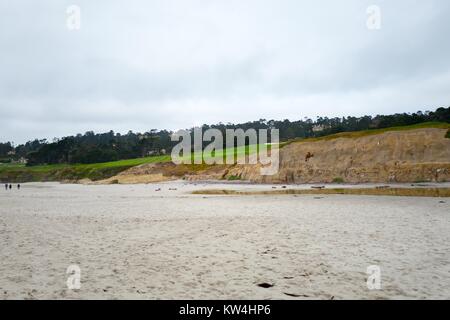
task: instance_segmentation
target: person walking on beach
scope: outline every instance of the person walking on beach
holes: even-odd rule
[[[17,189],[20,190],[20,186],[21,188],[20,184],[17,184]]]
[[[6,182],[5,186],[5,190],[8,190],[8,184]]]
[[[9,184],[9,188],[11,191],[12,188],[12,184]]]

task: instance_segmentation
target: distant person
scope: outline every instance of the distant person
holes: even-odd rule
[[[5,186],[5,190],[8,190],[8,184],[6,182]]]
[[[20,184],[17,184],[17,189],[19,189],[20,191],[20,186],[21,188]]]
[[[9,184],[9,188],[11,191],[12,188],[12,184]]]

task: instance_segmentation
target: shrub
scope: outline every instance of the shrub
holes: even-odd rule
[[[332,182],[335,183],[340,183],[338,184],[343,183],[344,183],[344,179],[341,177],[335,177]]]

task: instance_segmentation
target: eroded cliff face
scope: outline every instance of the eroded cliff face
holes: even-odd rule
[[[353,183],[376,182],[411,182],[432,181],[439,182],[450,181],[450,139],[444,137],[448,129],[437,129],[430,128],[404,131],[393,131],[356,138],[340,138],[298,142],[286,146],[280,150],[280,167],[278,173],[272,176],[261,176],[259,165],[214,166],[199,170],[190,170],[170,164],[155,164],[138,166],[123,172],[119,175],[108,180],[116,179],[119,183],[150,182],[183,178],[189,180],[214,180],[227,179],[231,177],[258,183],[323,183],[340,182]]]
[[[281,183],[311,183],[341,181],[352,183],[373,182],[389,182],[450,181],[450,139],[445,138],[447,130],[430,128],[407,131],[394,131],[357,138],[341,138],[308,142],[293,143],[280,150],[280,168],[278,174],[271,176],[261,176],[258,169],[250,167],[231,169],[229,174],[237,175],[244,179],[256,182]]]

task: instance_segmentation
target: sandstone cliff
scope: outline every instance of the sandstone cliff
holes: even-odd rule
[[[230,174],[240,175],[242,179],[246,179],[257,182],[284,183],[309,183],[341,181],[353,183],[372,182],[389,182],[450,181],[450,139],[445,138],[447,129],[440,129],[429,128],[405,131],[393,131],[356,138],[347,138],[325,139],[317,141],[292,143],[280,150],[280,168],[278,174],[274,176],[259,176],[259,170],[250,167],[230,169]]]

